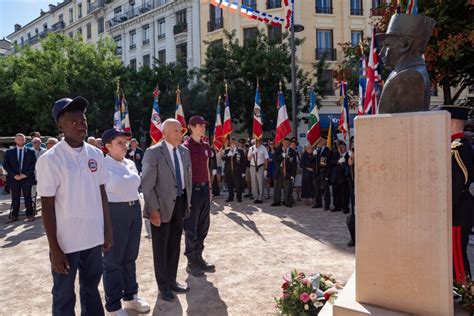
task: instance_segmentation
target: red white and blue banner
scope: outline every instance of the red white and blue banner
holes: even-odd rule
[[[370,50],[369,59],[366,70],[367,74],[367,82],[364,101],[364,114],[378,114],[378,105],[377,94],[376,92],[378,83],[381,81],[378,72],[378,65],[379,59],[375,43],[375,30],[373,30]]]
[[[263,128],[261,116],[261,99],[259,90],[257,85],[257,87],[255,97],[254,107],[253,116],[253,137],[257,139],[258,139],[262,138],[263,134]]]
[[[125,98],[126,97],[122,95],[121,106],[121,128],[119,128],[125,132],[131,133],[131,128],[130,121],[129,117],[128,104]]]
[[[120,94],[119,90],[117,90],[114,107],[114,121],[113,128],[117,130],[121,129],[121,101]]]
[[[288,117],[287,110],[286,106],[283,92],[280,90],[278,93],[277,104],[278,114],[276,130],[276,134],[275,143],[278,144],[288,135],[292,132],[290,121]]]
[[[178,88],[176,91],[176,102],[175,119],[179,121],[182,127],[183,133],[183,135],[187,133],[187,126],[183,109],[180,96],[181,94],[181,90]]]
[[[224,120],[223,129],[223,140],[225,141],[233,131],[232,126],[232,121],[230,111],[230,105],[228,93],[226,91],[225,100]]]
[[[309,143],[314,147],[321,137],[321,128],[319,115],[317,106],[316,101],[316,95],[313,87],[310,90],[310,104],[308,120],[308,130],[306,136]]]
[[[223,129],[221,117],[220,106],[220,97],[219,95],[218,103],[216,109],[216,115],[214,131],[213,140],[213,145],[216,150],[219,151],[223,148]]]
[[[361,56],[360,63],[359,72],[360,70],[358,84],[359,82],[359,94],[358,111],[358,115],[362,115],[364,112],[364,103],[366,90],[367,80],[367,76],[366,72],[367,62],[365,58],[365,56]]]
[[[340,84],[341,109],[341,111],[338,128],[342,133],[345,140],[350,130],[349,121],[349,102],[347,94],[347,82],[345,81],[341,81]]]
[[[157,86],[153,92],[153,106],[151,118],[150,131],[150,135],[153,145],[157,143],[163,138],[161,122],[160,111],[158,102],[158,98],[160,93]]]
[[[211,0],[210,3],[215,6],[224,9],[228,9],[232,12],[236,12],[239,11],[242,16],[251,19],[257,20],[275,26],[282,26],[285,22],[285,18],[278,17],[263,11],[255,10],[251,7],[240,3],[240,1],[236,0]]]
[[[406,10],[406,14],[417,15],[418,15],[418,7],[417,0],[409,0],[407,6]]]

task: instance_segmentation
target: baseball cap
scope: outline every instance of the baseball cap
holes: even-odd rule
[[[83,97],[79,96],[72,99],[68,98],[64,98],[57,100],[54,104],[52,111],[52,116],[55,122],[58,122],[59,115],[67,110],[71,111],[72,110],[77,110],[84,111],[90,103]]]
[[[192,117],[191,117],[188,123],[189,125],[194,126],[198,124],[204,124],[209,125],[209,121],[208,123],[202,116],[194,116]]]

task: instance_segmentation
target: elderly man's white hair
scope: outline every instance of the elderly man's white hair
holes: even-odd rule
[[[87,142],[94,141],[96,140],[96,138],[91,136],[87,138]]]
[[[171,118],[167,119],[162,123],[162,131],[164,134],[167,126],[172,124],[173,123],[181,125],[181,124],[178,120]]]

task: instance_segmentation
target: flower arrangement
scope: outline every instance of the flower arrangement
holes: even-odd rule
[[[295,270],[291,272],[291,277],[283,275],[282,293],[279,298],[275,298],[276,306],[283,315],[317,315],[327,301],[333,303],[342,287],[331,275],[323,274],[316,274],[306,277],[304,273]]]
[[[467,280],[461,283],[459,283],[455,282],[454,287],[454,292],[459,295],[461,300],[460,299],[459,304],[469,311],[469,312],[474,313],[474,282],[471,280],[467,279]]]

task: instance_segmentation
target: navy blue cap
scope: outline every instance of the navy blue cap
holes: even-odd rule
[[[190,126],[194,126],[198,124],[202,124],[209,125],[209,122],[205,120],[202,116],[194,116],[192,117],[191,117],[188,123]]]
[[[113,139],[119,136],[126,136],[124,132],[120,130],[114,129],[109,129],[105,131],[104,131],[101,137],[102,138],[102,142],[104,145],[111,142]]]
[[[67,110],[80,110],[84,111],[90,103],[86,99],[80,96],[79,96],[73,99],[68,98],[64,98],[57,100],[54,104],[52,111],[52,116],[55,122],[57,123],[58,121],[59,115],[63,112]]]

